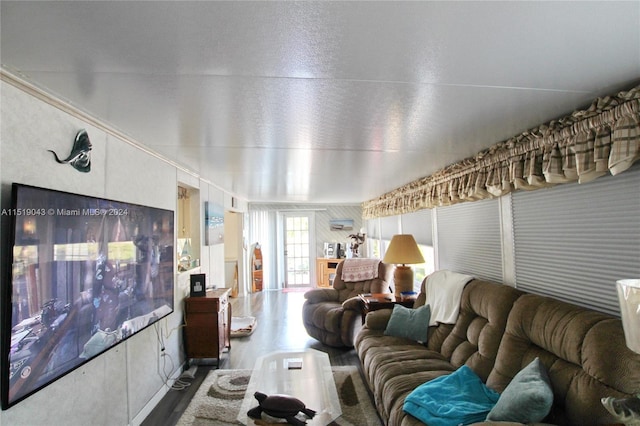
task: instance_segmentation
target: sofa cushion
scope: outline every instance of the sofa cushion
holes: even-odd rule
[[[425,305],[415,309],[407,308],[397,303],[394,307],[388,323],[384,332],[384,335],[390,336],[403,337],[423,343],[427,341],[429,324],[431,311],[429,305]]]
[[[337,267],[333,284],[333,289],[339,293],[338,300],[342,302],[364,293],[390,293],[390,285],[392,278],[394,269],[394,265],[387,264],[380,262],[378,266],[378,274],[377,278],[367,279],[362,281],[352,282],[342,280],[342,270],[345,262],[340,262]]]
[[[546,366],[554,393],[554,402],[550,413],[544,421],[549,423],[585,425],[617,423],[601,404],[601,398],[608,396],[621,397],[632,397],[640,388],[640,355],[634,353],[626,347],[623,329],[620,320],[611,316],[544,296],[528,294],[517,299],[510,314],[494,368],[487,381],[487,385],[501,393],[518,372],[536,357]]]
[[[553,393],[547,371],[538,357],[516,375],[505,389],[497,403],[487,416],[487,420],[496,421],[511,421],[525,423],[540,422],[549,414],[553,401]]]
[[[436,378],[419,386],[406,397],[404,404],[404,410],[430,426],[446,426],[471,423],[483,420],[498,401],[500,395],[486,386],[478,376],[467,366],[462,366],[453,373]]]
[[[458,320],[449,334],[443,342],[440,351],[456,369],[466,363],[484,382],[492,370],[509,313],[514,301],[523,293],[511,287],[476,279],[467,284],[463,292]]]

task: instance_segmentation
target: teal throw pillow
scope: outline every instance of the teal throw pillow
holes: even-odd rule
[[[395,304],[392,313],[386,328],[384,334],[388,336],[403,337],[423,343],[427,342],[428,329],[431,314],[430,305],[424,305],[416,309],[407,308],[399,304]]]
[[[504,390],[495,406],[489,413],[486,420],[491,421],[507,421],[525,423],[533,423],[540,422],[547,416],[551,409],[554,397],[549,377],[546,369],[539,358],[535,358],[532,362],[518,373]]]

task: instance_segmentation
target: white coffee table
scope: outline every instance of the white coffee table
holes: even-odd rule
[[[306,407],[317,412],[313,419],[306,418],[302,413],[300,418],[306,420],[308,425],[327,425],[341,415],[342,413],[328,355],[319,351],[310,349],[300,352],[275,352],[257,358],[237,420],[246,425],[255,425],[254,421],[247,416],[247,411],[259,405],[253,394],[258,391],[268,395],[275,394],[284,394],[296,397],[305,403]]]

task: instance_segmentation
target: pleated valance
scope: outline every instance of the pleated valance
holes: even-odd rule
[[[423,209],[502,196],[514,190],[532,190],[563,183],[576,182],[585,183],[608,173],[615,175],[627,169],[640,158],[640,85],[630,90],[611,96],[596,99],[589,108],[529,130],[480,152],[476,156],[448,166],[430,176],[419,179],[372,200],[363,203],[363,215],[364,219],[407,213]]]

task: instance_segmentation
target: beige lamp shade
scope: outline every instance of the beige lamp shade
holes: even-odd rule
[[[383,261],[384,263],[393,264],[417,264],[424,263],[425,261],[412,234],[398,234],[393,236],[389,246],[385,254]]]
[[[640,354],[640,279],[625,279],[616,282],[617,289],[620,306],[621,315],[625,336],[626,343],[629,349]]]
[[[399,234],[393,236],[382,262],[390,264],[397,264],[394,273],[394,290],[397,300],[401,300],[401,293],[405,292],[409,292],[413,290],[413,272],[411,268],[404,265],[409,264],[415,264],[424,263],[425,261],[412,234]]]

